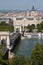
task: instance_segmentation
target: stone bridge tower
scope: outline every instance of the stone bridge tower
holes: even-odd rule
[[[10,43],[10,39],[9,36],[10,38],[10,33],[9,32],[5,32],[1,31],[0,34],[0,45],[3,39],[4,41],[5,39],[6,45],[6,46],[9,50]]]

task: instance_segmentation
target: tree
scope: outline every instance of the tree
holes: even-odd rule
[[[27,28],[29,31],[29,32],[33,32],[33,30],[35,27],[35,25],[33,23],[32,25],[28,25]]]
[[[43,30],[43,21],[40,23],[42,28]]]
[[[4,54],[3,49],[4,49],[2,44],[1,46],[0,44],[0,65],[8,65],[8,60],[5,60],[3,57],[3,52]]]
[[[8,61],[1,58],[0,61],[0,65],[9,65],[9,62]]]
[[[35,24],[33,24],[31,25],[33,29],[35,28]]]
[[[16,56],[13,58],[12,59],[10,62],[10,65],[24,65],[25,61],[25,60],[24,56]]]
[[[31,57],[32,65],[43,65],[43,45],[39,44],[38,43],[34,49],[33,49]]]
[[[5,22],[1,22],[0,25],[0,31],[8,31],[13,32],[14,30],[14,26],[12,25],[6,24]]]
[[[31,60],[27,60],[24,64],[25,65],[32,65],[32,64]]]
[[[41,24],[37,24],[37,26],[38,32],[42,32],[42,28]]]

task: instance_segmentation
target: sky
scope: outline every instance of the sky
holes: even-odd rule
[[[41,10],[43,11],[43,0],[0,0],[0,10],[12,10],[10,9],[17,10],[25,10],[29,9],[29,11],[32,7],[34,5],[36,9]]]

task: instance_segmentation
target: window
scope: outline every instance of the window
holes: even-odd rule
[[[16,20],[22,20],[24,18],[16,18]]]
[[[25,18],[28,20],[35,20],[32,18]]]

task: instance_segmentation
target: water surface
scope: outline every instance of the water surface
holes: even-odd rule
[[[17,55],[24,55],[26,57],[30,57],[31,54],[33,49],[38,41],[40,44],[43,44],[43,39],[34,38],[28,39],[30,38],[25,38],[25,39],[20,41],[20,42],[16,47],[14,50],[14,53]]]

